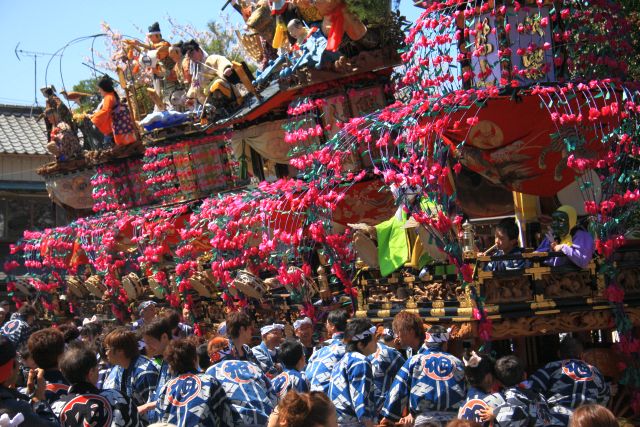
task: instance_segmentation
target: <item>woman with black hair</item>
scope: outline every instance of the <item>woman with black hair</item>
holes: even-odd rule
[[[493,392],[493,387],[495,382],[494,371],[495,360],[488,355],[471,352],[471,356],[467,359],[463,359],[465,376],[468,386],[467,396],[465,401],[459,410],[458,415],[458,419],[464,419],[479,422],[481,422],[479,412],[490,407],[482,400]]]
[[[338,364],[333,368],[328,395],[336,407],[338,421],[338,425],[358,427],[363,426],[370,427],[374,425],[375,415],[375,407],[373,377],[371,363],[367,357],[375,352],[377,347],[376,328],[367,319],[354,319],[346,327],[344,339],[346,345],[345,354]]]

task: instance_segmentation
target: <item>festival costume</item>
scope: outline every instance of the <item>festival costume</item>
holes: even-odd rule
[[[503,391],[489,395],[483,399],[493,410],[494,417],[493,426],[498,427],[508,426],[509,427],[531,427],[554,426],[566,426],[566,424],[553,416],[542,394],[526,388],[521,383],[520,385],[504,389]]]
[[[234,414],[234,425],[263,426],[267,424],[269,416],[276,405],[277,399],[272,387],[271,383],[258,366],[248,361],[236,360],[224,360],[208,368],[206,372],[220,382],[224,391],[232,406]]]
[[[328,395],[332,371],[339,361],[345,355],[345,345],[341,341],[329,346],[323,347],[316,351],[308,361],[305,371],[305,375],[309,383],[309,387],[310,391],[321,391]]]
[[[521,259],[506,260],[496,261],[492,261],[486,264],[483,271],[501,271],[520,270],[529,267],[524,259],[520,258]],[[519,255],[523,253],[524,249],[520,247],[514,247],[507,255]],[[505,256],[504,251],[498,250],[493,256]]]
[[[116,390],[110,389],[101,391],[91,384],[87,383],[79,383],[69,387],[69,393],[56,402],[52,404],[52,410],[60,420],[62,427],[81,427],[85,426],[100,427],[137,427],[142,425],[139,419],[137,408],[131,400]]]
[[[165,384],[169,382],[173,377],[169,371],[169,366],[167,362],[163,360],[152,360],[152,361],[158,370],[159,374],[157,385],[152,393],[151,401],[157,401],[161,391]],[[158,422],[157,412],[151,411],[147,414],[149,422]]]
[[[29,398],[16,390],[12,388],[8,388],[0,384],[0,415],[5,413],[12,418],[18,413],[22,413],[25,419],[22,425],[32,427],[59,427],[58,421],[55,415],[51,410],[50,406],[45,402],[38,402],[30,405]]]
[[[343,343],[344,336],[344,332],[336,332],[338,333],[334,333],[330,339],[325,340],[322,344],[323,347],[330,346],[335,344],[339,344]]]
[[[71,126],[64,122],[59,122],[54,128],[53,126],[50,136],[51,142],[55,143],[56,148],[55,149],[56,153],[54,153],[57,161],[66,161],[82,157],[83,151],[77,136]]]
[[[11,314],[9,321],[5,322],[0,332],[0,334],[4,336],[13,343],[16,348],[17,348],[27,341],[31,333],[31,329],[29,325],[18,312]]]
[[[562,237],[559,243],[561,246],[560,251],[564,253],[567,257],[557,258],[552,258],[546,261],[546,264],[555,267],[565,265],[569,259],[574,264],[583,269],[587,267],[593,256],[595,245],[592,235],[586,231],[579,229],[572,235],[571,231]],[[577,224],[577,214],[574,208],[567,205],[563,205],[555,211],[564,213],[568,219],[568,230],[573,230]],[[551,242],[547,236],[536,250],[538,252],[546,252],[551,251]]]
[[[366,420],[374,421],[376,417],[374,394],[373,375],[371,363],[366,356],[358,352],[347,352],[334,368],[331,375],[328,395],[336,407],[338,426],[362,426]]]
[[[384,344],[377,342],[377,351],[368,357],[371,363],[373,377],[375,405],[376,413],[379,413],[383,406],[388,392],[395,377],[398,372],[402,367],[405,361],[398,351]]]
[[[606,406],[610,396],[610,389],[603,376],[597,368],[577,359],[568,359],[549,363],[534,373],[527,382],[533,390],[543,394],[553,414],[567,423],[574,409],[584,404],[594,403]]]
[[[252,350],[247,344],[242,344],[243,355],[240,355],[238,349],[233,343],[231,339],[229,339],[229,345],[231,350],[230,354],[222,358],[221,360],[238,360],[247,361],[252,363],[259,367],[262,371],[266,373],[267,369],[265,365],[257,359]]]
[[[291,390],[295,390],[299,393],[304,393],[309,391],[308,383],[303,373],[295,369],[284,369],[282,373],[278,374],[272,381],[273,389],[277,396],[279,401],[283,399],[286,394]]]
[[[49,404],[53,404],[53,403],[61,398],[68,393],[69,388],[69,384],[60,371],[56,369],[52,370],[45,370],[44,374],[45,386],[46,387],[45,394],[45,398]]]
[[[105,93],[103,100],[99,109],[92,115],[90,117],[91,120],[98,129],[104,135],[110,135],[113,133],[112,126],[112,120],[111,113],[115,106],[117,102],[114,93]]]
[[[464,379],[464,370],[462,362],[452,355],[437,349],[428,349],[423,353],[416,354],[406,361],[394,380],[384,405],[382,412],[383,417],[396,422],[405,415],[405,411],[407,408],[414,417],[423,416],[436,422],[447,421],[455,417],[458,409],[466,395]]]
[[[231,405],[220,383],[209,374],[186,373],[172,379],[164,385],[158,394],[156,410],[156,419],[160,422],[173,424],[179,427],[202,426],[208,427],[227,426],[232,427],[234,423]]]
[[[271,351],[264,342],[261,342],[260,345],[256,346],[251,349],[251,352],[264,368],[266,375],[272,378],[279,374],[282,371],[276,367],[276,351]]]
[[[151,401],[152,393],[158,383],[159,373],[153,362],[144,356],[139,356],[133,360],[128,368],[124,370],[120,365],[113,366],[106,379],[103,385],[103,389],[115,389],[121,392],[122,394],[131,398],[136,407]]]
[[[458,419],[463,419],[477,422],[482,424],[479,414],[479,411],[489,409],[489,405],[484,400],[488,395],[488,394],[474,387],[470,387],[467,393],[466,399],[458,411]]]
[[[567,256],[565,257],[558,257],[552,258],[546,261],[546,264],[555,267],[566,265],[569,260],[578,267],[583,268],[587,267],[592,258],[595,247],[594,240],[589,232],[582,230],[578,230],[571,239],[572,243],[570,244],[562,243],[561,251]],[[547,252],[551,251],[551,246],[549,241],[546,237],[536,250],[538,252]]]

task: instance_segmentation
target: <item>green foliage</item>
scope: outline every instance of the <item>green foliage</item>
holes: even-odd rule
[[[100,102],[100,97],[98,93],[98,88],[97,84],[100,78],[91,78],[82,80],[73,86],[72,91],[82,92],[86,93],[90,93],[93,95],[89,97],[84,97],[80,98],[79,102],[80,104],[79,108],[74,111],[83,113],[95,110]]]
[[[221,23],[213,21],[208,23],[208,29],[212,36],[211,41],[204,45],[204,49],[210,54],[215,54],[224,56],[233,61],[240,62],[245,60],[245,56],[243,51],[236,36],[234,29],[226,23]]]
[[[391,11],[391,0],[346,0],[346,4],[349,10],[361,19],[365,24],[374,25],[381,25],[386,21]]]

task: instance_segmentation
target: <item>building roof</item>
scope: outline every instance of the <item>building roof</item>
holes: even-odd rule
[[[0,154],[20,154],[45,155],[49,154],[46,149],[47,138],[46,137],[46,127],[44,119],[36,120],[44,110],[40,107],[6,105],[0,104]]]

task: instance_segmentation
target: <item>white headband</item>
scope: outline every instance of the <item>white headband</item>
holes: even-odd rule
[[[285,326],[283,324],[279,324],[273,323],[275,324],[267,325],[263,326],[260,330],[262,336],[263,336],[269,333],[274,330],[284,330]]]
[[[96,315],[94,315],[90,318],[84,318],[82,324],[82,326],[86,326],[87,324],[97,322],[98,320]]]
[[[370,336],[374,335],[376,331],[376,327],[372,325],[372,327],[352,337],[351,340],[353,342],[361,341],[365,339]]]
[[[305,324],[313,325],[313,324],[312,320],[308,317],[304,317],[304,318],[296,320],[293,325],[294,329],[295,330],[296,330]]]

